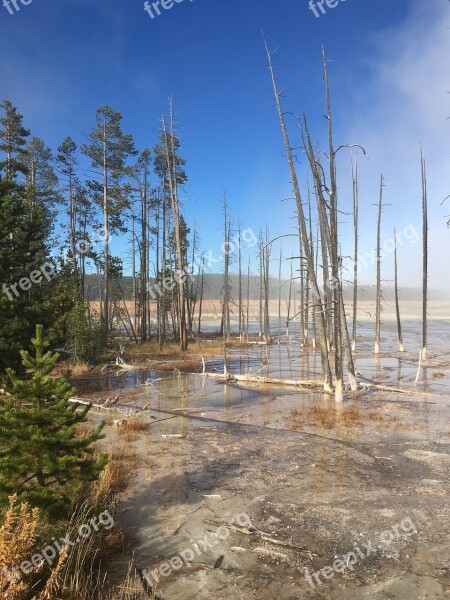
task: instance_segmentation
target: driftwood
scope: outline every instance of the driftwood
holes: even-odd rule
[[[214,378],[224,382],[245,382],[259,384],[265,384],[283,386],[298,387],[308,389],[323,388],[323,382],[316,380],[302,380],[280,379],[261,376],[241,375],[230,374],[226,377],[222,374],[204,373],[203,376]],[[372,389],[399,394],[410,395],[417,395],[417,390],[394,387],[373,382],[366,382],[360,384],[362,390],[368,390]],[[421,396],[434,397],[437,394],[422,392]]]
[[[372,382],[368,382],[363,384],[365,389],[375,389],[380,391],[384,391],[399,394],[408,395],[412,395],[416,396],[418,393],[416,389],[409,389],[387,386],[389,385],[377,384]],[[439,394],[428,392],[420,392],[420,396],[424,397],[428,397],[430,398],[438,396]]]
[[[293,550],[311,553],[306,546],[302,546],[289,542],[272,538],[267,533],[260,530],[253,526],[249,528],[239,526],[235,524],[224,524],[212,519],[206,519],[204,523],[207,523],[224,527],[248,536],[256,536],[262,541]]]
[[[207,373],[203,373],[204,376],[221,380],[225,382],[229,381],[257,383],[260,384],[267,384],[288,386],[312,388],[323,387],[323,382],[316,380],[303,380],[281,379],[273,378],[262,376],[242,375],[236,374],[229,374],[226,378],[223,374]]]

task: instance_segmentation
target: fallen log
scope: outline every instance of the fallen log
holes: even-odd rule
[[[309,389],[314,388],[323,388],[323,382],[316,380],[304,380],[282,379],[260,376],[253,376],[249,374],[242,375],[238,374],[229,374],[225,376],[219,373],[204,373],[203,376],[214,378],[225,382],[232,381],[264,384],[288,386],[293,387],[305,387]]]

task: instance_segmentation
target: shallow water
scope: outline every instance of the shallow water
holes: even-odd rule
[[[380,359],[373,356],[373,327],[361,323],[356,366],[365,379],[410,390],[409,394],[367,390],[355,397],[348,393],[344,405],[336,405],[332,397],[307,389],[267,386],[240,387],[200,375],[150,370],[111,373],[80,383],[79,392],[92,399],[119,395],[121,408],[141,410],[148,405],[151,409],[143,416],[153,424],[133,442],[140,459],[132,466],[135,476],[119,503],[119,521],[133,540],[133,557],[150,570],[186,548],[190,539],[203,539],[213,515],[225,523],[230,516],[246,512],[261,531],[306,548],[305,552],[294,551],[247,536],[235,535],[198,559],[198,571],[195,565],[160,582],[162,593],[172,600],[212,600],[258,598],[341,600],[430,598],[440,600],[446,583],[438,570],[443,563],[441,543],[450,533],[448,465],[450,446],[450,358],[447,346],[450,322],[430,322],[429,366],[422,370],[416,387],[419,323],[407,323],[404,327],[406,354],[397,353],[395,327],[385,324]],[[228,372],[296,379],[320,379],[320,354],[300,349],[298,325],[288,344],[283,338],[272,346],[253,345],[228,352]],[[406,517],[412,518],[420,531],[417,539],[398,542],[395,561],[378,553],[374,560],[363,561],[355,571],[337,578],[311,593],[303,574],[305,567],[311,573],[333,562],[335,555],[350,551],[359,540],[371,540]],[[223,373],[223,360],[217,357],[207,360],[207,371]],[[434,576],[415,580],[417,565],[424,565]],[[226,556],[223,569],[212,568],[219,555]],[[127,430],[106,428],[114,440]],[[235,546],[245,547],[236,555]]]
[[[412,382],[416,379],[421,336],[421,323],[409,320],[403,326],[405,353],[399,353],[395,323],[390,322],[384,323],[381,344],[381,354],[378,359],[373,353],[373,324],[361,322],[358,330],[356,364],[363,378],[393,385]],[[227,351],[227,366],[230,373],[293,379],[320,379],[320,353],[300,348],[299,326],[295,322],[291,328],[289,341],[282,335],[278,338],[278,329],[271,331],[275,343],[269,346],[254,344],[242,349]],[[151,383],[141,391],[143,401],[156,396],[171,396],[179,394],[194,395],[205,392],[212,406],[220,405],[216,385],[192,375],[180,373],[171,374],[149,369],[111,372],[84,379],[78,379],[76,383],[79,392],[84,395],[119,391],[126,397],[130,389],[140,388],[147,382]],[[441,381],[433,377],[440,367],[450,366],[450,320],[429,321],[428,333],[429,345],[429,360],[419,379],[419,390],[438,391],[448,387],[448,381]],[[206,358],[206,371],[223,373],[223,357]],[[230,398],[231,404],[244,403],[253,399],[253,394],[241,393]]]

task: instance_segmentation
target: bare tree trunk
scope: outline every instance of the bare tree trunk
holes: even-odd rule
[[[132,232],[131,230],[132,238],[131,248],[132,254],[132,282],[133,304],[133,331],[136,332],[138,331],[138,296],[137,289],[136,266],[136,259],[135,220],[134,206],[133,204],[131,217],[132,221]]]
[[[148,283],[148,267],[147,263],[148,243],[148,200],[147,189],[148,185],[147,178],[147,172],[144,172],[143,186],[141,190],[141,248],[140,271],[140,300],[141,322],[140,332],[141,338],[141,342],[145,342],[147,340],[148,328],[147,318],[148,314],[148,293],[147,289]]]
[[[159,195],[158,202],[156,212],[156,226],[155,230],[156,246],[155,269],[156,273],[155,280],[158,283],[160,267],[160,202],[161,198]],[[162,326],[161,293],[158,293],[156,297],[157,309],[157,332],[158,342],[161,349],[163,344],[162,339]]]
[[[198,323],[198,329],[197,331],[199,336],[201,333],[201,329],[202,309],[203,305],[204,283],[204,257],[202,254],[201,261],[201,272],[200,297],[199,302]]]
[[[359,215],[359,192],[358,169],[357,163],[353,165],[352,173],[353,185],[353,209],[354,231],[354,266],[353,289],[353,316],[352,339],[352,350],[355,354],[356,350],[357,324],[358,287],[358,244],[359,240],[358,237]]]
[[[333,335],[332,331],[333,327],[332,322],[332,311],[328,308],[331,304],[332,298],[330,287],[330,277],[328,253],[327,234],[327,219],[324,207],[324,202],[320,201],[319,197],[316,193],[318,207],[320,235],[322,262],[322,270],[324,294],[324,304],[326,312],[325,316],[326,330],[326,338],[329,351],[333,348]]]
[[[280,342],[281,336],[281,290],[282,268],[282,250],[280,249],[279,263],[278,280],[278,338]]]
[[[422,149],[421,150],[421,162],[422,184],[422,206],[423,228],[423,296],[422,317],[423,321],[422,326],[422,361],[427,361],[427,314],[428,292],[428,230],[427,185],[426,164]]]
[[[396,231],[394,227],[394,278],[395,298],[396,314],[398,335],[399,347],[399,352],[404,352],[404,348],[403,344],[401,323],[399,303],[398,286],[398,273],[397,250],[397,246]]]
[[[336,153],[333,142],[333,131],[328,68],[325,52],[323,48],[323,57],[328,125],[329,149],[330,189],[330,231],[331,237],[330,254],[333,279],[333,290],[335,317],[335,364],[337,368],[336,377],[343,376],[343,362],[342,351],[345,350],[349,381],[352,391],[358,391],[358,385],[354,366],[343,298],[343,289],[340,274],[340,266],[341,262],[338,250],[337,192],[336,171],[336,165],[335,161]],[[343,394],[337,387],[336,400],[341,401]]]
[[[314,305],[321,304],[321,296],[313,261],[308,241],[306,222],[304,214],[303,205],[297,174],[295,169],[293,156],[280,99],[280,92],[278,91],[273,67],[271,54],[266,42],[265,44],[266,50],[278,114],[286,152],[296,204],[298,225],[300,238],[303,244],[303,249],[307,264],[308,273],[312,290]],[[332,391],[332,376],[329,359],[326,337],[326,330],[323,306],[315,307],[321,350],[322,375],[323,377],[324,391],[328,393]]]
[[[230,335],[230,292],[229,273],[230,251],[230,225],[227,207],[227,199],[225,190],[223,195],[224,227],[224,246],[226,249],[224,259],[224,273],[223,292],[222,315],[222,333],[225,341],[229,341]]]
[[[306,271],[306,294],[305,299],[306,303],[305,314],[305,323],[304,340],[305,344],[308,344],[309,328],[309,315],[310,293],[310,286],[309,281],[308,274]],[[314,263],[314,244],[312,230],[312,222],[311,199],[310,188],[308,182],[308,208],[309,230],[309,244],[311,251],[312,259]]]
[[[174,158],[175,154],[174,141],[174,130],[173,107],[172,102],[170,102],[170,135],[171,139],[172,161],[169,150],[169,143],[165,124],[163,116],[163,127],[166,150],[166,157],[169,175],[169,182],[175,235],[176,245],[176,258],[178,274],[178,309],[180,337],[180,349],[185,352],[188,348],[187,332],[186,323],[186,304],[185,297],[183,255],[181,241],[179,210],[178,187],[176,167]]]
[[[377,228],[377,243],[376,258],[377,262],[376,301],[376,321],[375,344],[374,353],[379,355],[380,351],[381,318],[381,225],[382,207],[383,193],[384,179],[381,175],[378,209]]]
[[[163,284],[167,269],[167,210],[166,185],[164,181],[163,185],[162,200],[162,216],[163,220],[162,227],[162,268],[161,283]],[[161,285],[161,292],[160,299],[162,324],[161,333],[161,341],[160,345],[162,350],[166,340],[168,321],[167,313],[168,313],[167,293],[164,285]]]
[[[270,289],[270,252],[269,235],[266,227],[266,241],[264,249],[264,295],[264,339],[266,343],[270,343],[271,338],[270,331],[270,316],[269,311]]]
[[[259,283],[259,338],[262,338],[263,332],[263,279],[264,275],[263,260],[263,247],[262,232],[260,232],[259,239],[259,276],[260,274]]]
[[[68,172],[69,181],[68,185],[69,201],[69,218],[70,236],[70,240],[72,255],[72,261],[75,279],[77,280],[77,284],[79,284],[78,279],[78,265],[77,261],[76,238],[76,215],[75,202],[73,190],[73,175],[72,168],[69,168],[69,174]]]
[[[102,316],[105,327],[105,343],[107,340],[109,329],[109,230],[108,207],[108,175],[107,164],[106,141],[104,141],[103,146],[103,214],[104,240],[104,291]],[[104,137],[106,140],[106,125],[104,125]]]
[[[189,333],[192,337],[193,333],[193,328],[195,307],[197,300],[198,284],[199,286],[198,277],[194,288],[194,279],[190,280],[188,278],[187,284],[187,288],[188,292],[187,297],[187,305],[188,321]],[[193,275],[194,268],[195,262],[195,256],[197,245],[197,229],[198,228],[194,227],[193,241],[192,246],[192,266],[190,274]]]
[[[247,275],[247,296],[246,317],[246,339],[248,343],[249,337],[249,321],[250,299],[250,268],[251,260],[249,256]]]
[[[241,226],[239,220],[238,225],[238,232],[239,236],[238,249],[238,300],[239,324],[239,338],[242,343],[244,331],[243,305],[242,286],[242,263],[241,240]]]
[[[300,278],[299,276],[300,284],[300,347],[304,346],[305,336],[304,337],[305,323],[305,296],[304,291],[305,287],[304,282],[305,276],[303,256],[300,256],[300,262],[299,260],[300,268]]]
[[[291,306],[292,295],[293,277],[293,257],[291,257],[290,279],[289,282],[289,290],[287,306],[286,332],[286,339],[290,338],[289,337],[289,326],[290,322]]]

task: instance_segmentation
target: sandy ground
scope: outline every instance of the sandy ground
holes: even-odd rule
[[[150,402],[149,430],[129,442],[138,459],[132,463],[131,483],[119,499],[117,518],[131,540],[127,559],[148,572],[152,581],[160,575],[156,593],[165,600],[247,599],[310,600],[436,600],[450,597],[450,354],[441,350],[433,354],[417,385],[413,386],[417,367],[414,355],[389,352],[376,363],[370,353],[363,351],[358,360],[366,378],[407,389],[410,393],[365,392],[338,407],[317,392],[283,389],[243,388],[192,375],[151,371],[118,374],[84,391],[89,397],[108,386],[106,393],[119,390],[121,404],[138,409]],[[277,364],[275,347],[270,370],[318,371],[313,359],[292,348],[288,367],[284,353]],[[268,355],[254,348],[243,358],[242,351],[231,359],[232,368],[263,368]],[[111,580],[120,582],[128,567],[123,560],[111,564]],[[208,370],[221,369],[218,357],[208,361]],[[109,444],[118,431],[109,426]]]
[[[422,303],[419,301],[400,301],[401,316],[402,320],[418,320],[422,318]],[[450,319],[450,301],[430,301],[428,304],[428,314],[430,319]],[[212,320],[220,319],[221,315],[221,300],[208,300],[204,302],[202,313],[202,320],[206,323]],[[358,303],[358,320],[364,320],[375,321],[375,302],[369,301],[363,301]],[[396,319],[394,302],[390,301],[383,301],[382,306],[382,316],[384,320],[392,321]],[[249,309],[249,316],[250,320],[259,318],[259,301],[251,299]],[[278,317],[278,300],[271,300],[269,308],[270,314],[275,322]],[[126,301],[127,309],[132,317],[134,314],[134,304],[130,301]],[[352,302],[346,302],[346,309],[348,316],[352,315],[353,306]],[[231,307],[232,316],[237,318],[238,312],[237,304],[233,303]],[[287,313],[285,301],[283,299],[281,307],[281,315],[285,318]],[[299,310],[298,301],[296,301],[296,309],[292,303],[291,312],[291,317]],[[99,312],[99,302],[91,302],[92,309]],[[150,302],[150,310],[156,315],[156,303]],[[197,322],[198,316],[196,311],[195,319]]]

